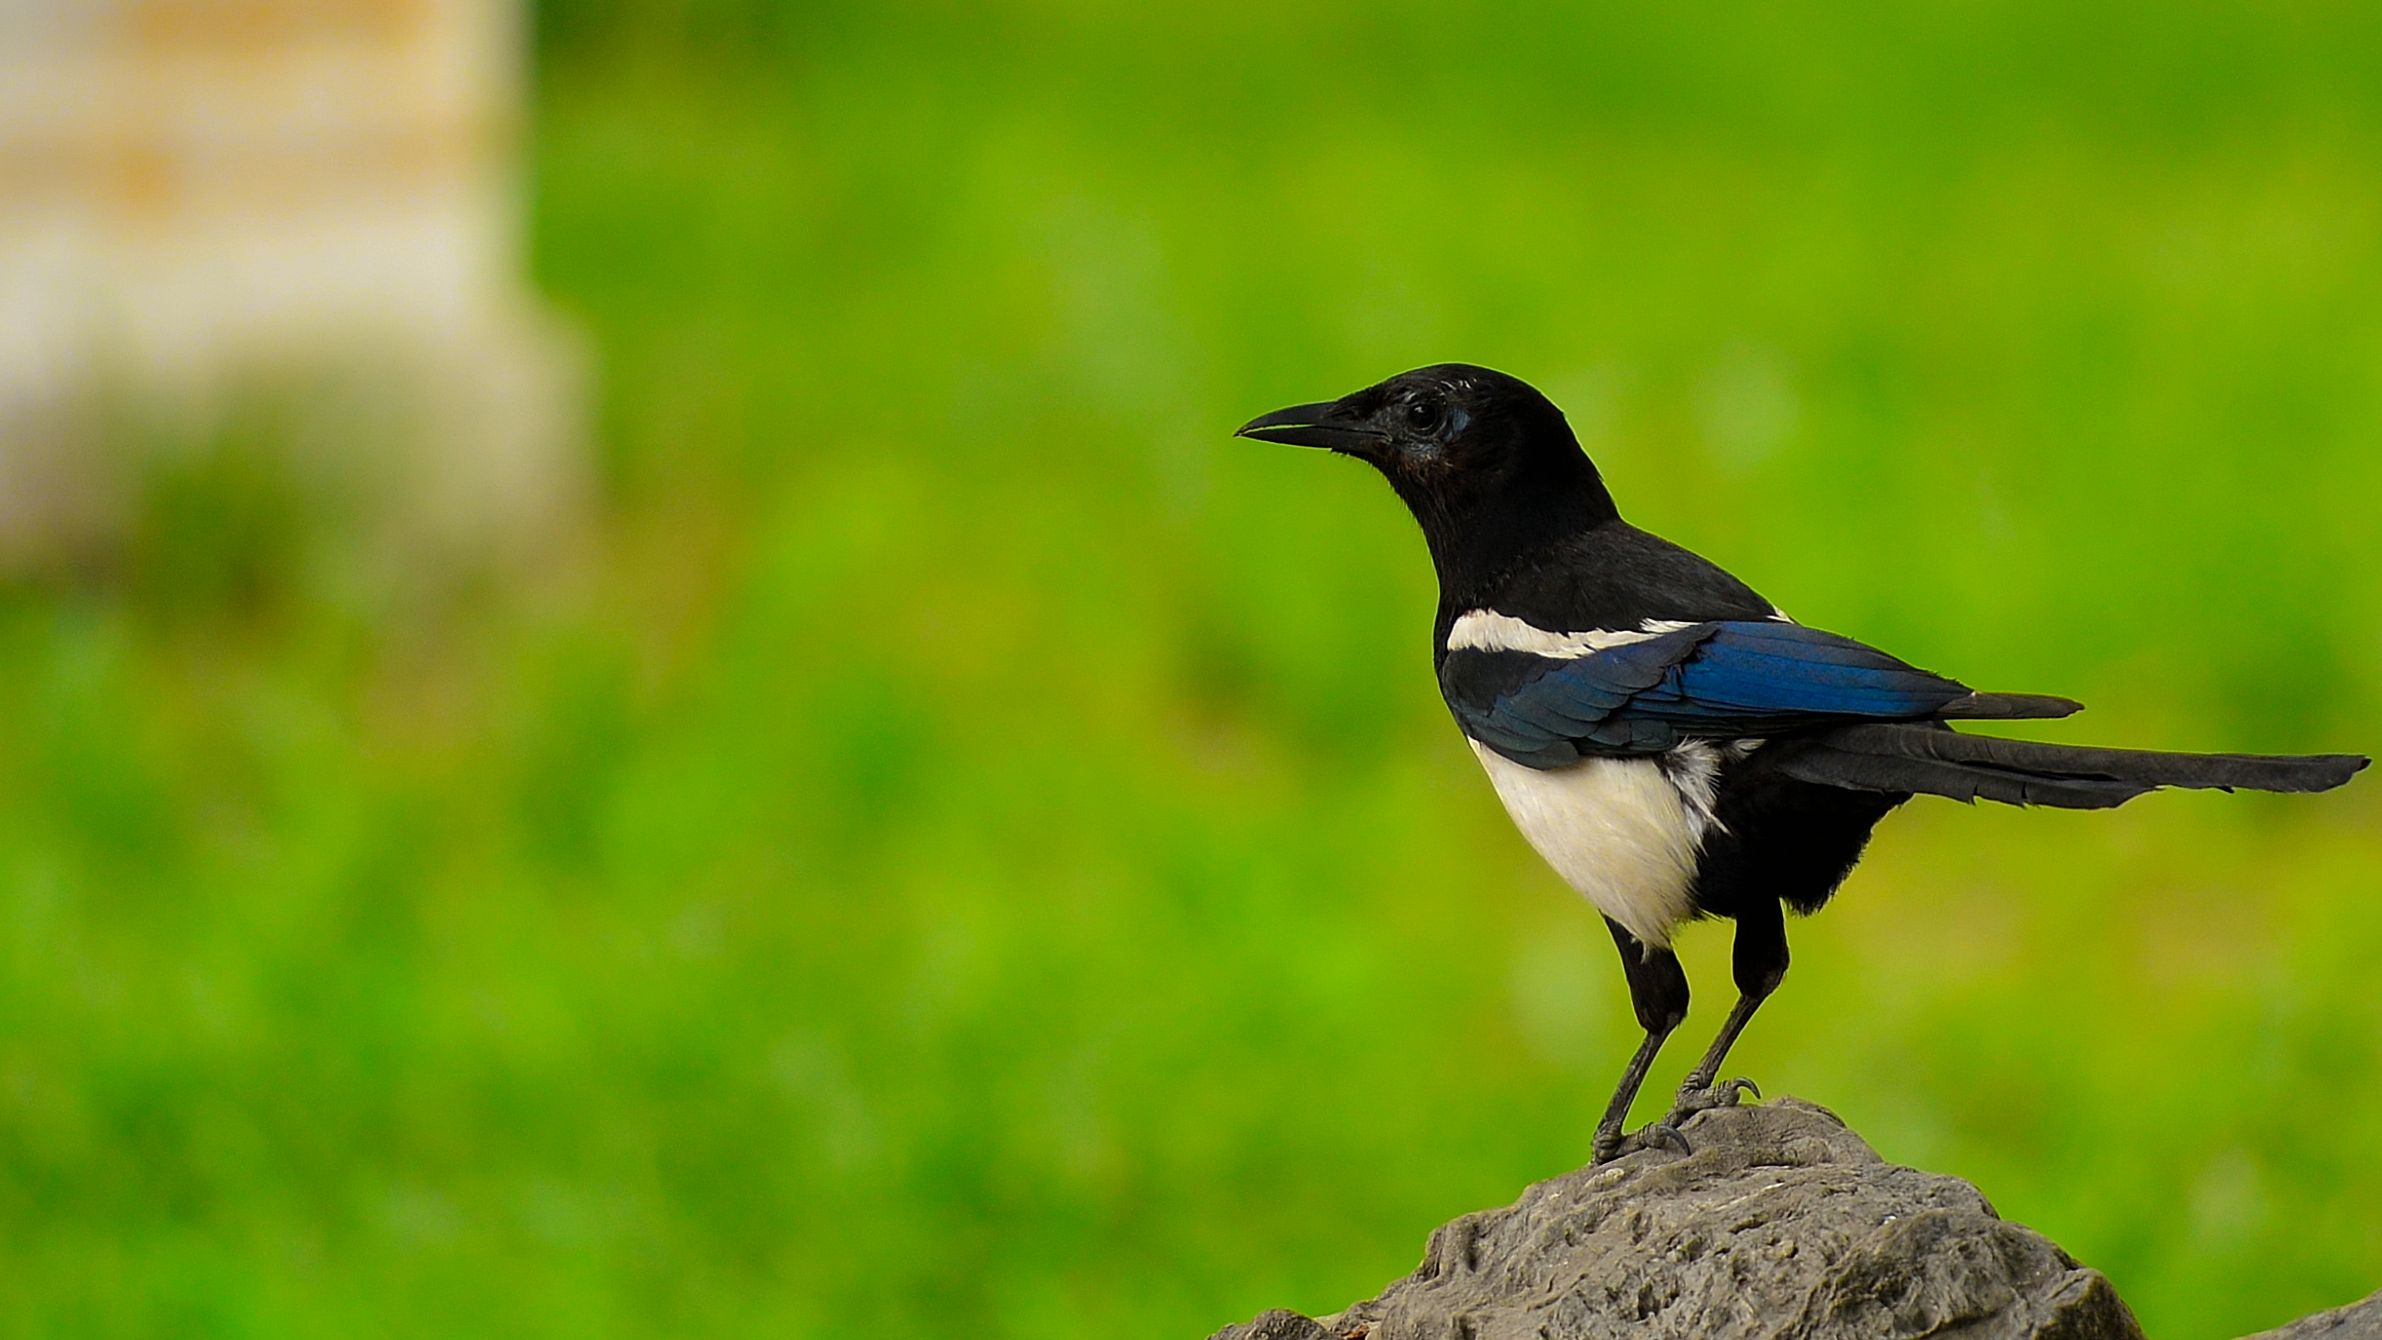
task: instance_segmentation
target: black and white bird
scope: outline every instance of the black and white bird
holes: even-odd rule
[[[1714,563],[1625,522],[1557,407],[1525,382],[1482,367],[1449,363],[1405,373],[1332,402],[1301,405],[1252,419],[1237,435],[1353,455],[1382,473],[1421,526],[1440,583],[1433,656],[1443,697],[1519,831],[1549,865],[1603,914],[1619,951],[1643,1038],[1594,1135],[1598,1160],[1654,1138],[1682,1143],[1676,1126],[1697,1110],[1734,1101],[1748,1081],[1717,1079],[1731,1045],[1788,968],[1784,910],[1818,911],[1847,876],[1880,818],[1917,794],[2072,808],[2105,808],[2165,786],[2313,793],[2342,785],[2366,758],[2180,754],[2043,744],[1961,733],[1947,722],[2066,717],[2081,705],[2062,697],[1978,692],[1851,639],[1802,625]],[[1710,916],[1734,919],[1735,1005],[1666,1117],[1624,1141],[1625,1116],[1660,1046],[1686,1015],[1690,989],[1671,943],[1683,922]]]

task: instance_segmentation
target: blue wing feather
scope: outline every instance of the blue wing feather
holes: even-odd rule
[[[1698,624],[1569,660],[1508,651],[1452,650],[1441,664],[1442,691],[1468,735],[1509,758],[1536,767],[1558,767],[1586,754],[1657,754],[1690,740],[1765,736],[1850,720],[1926,720],[1969,693],[1967,687],[1846,638],[1782,621],[1723,621]]]

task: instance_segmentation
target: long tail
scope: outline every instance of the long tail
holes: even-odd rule
[[[2341,786],[2370,761],[2359,755],[2279,756],[2177,753],[2057,745],[1962,734],[1939,724],[1851,725],[1797,742],[1779,765],[1784,774],[1809,782],[1858,790],[1936,794],[1967,802],[1982,798],[2015,805],[2046,805],[2082,809],[2110,807],[2160,787],[2250,789],[2274,792],[2318,792]]]

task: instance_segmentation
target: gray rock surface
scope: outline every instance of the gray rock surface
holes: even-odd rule
[[[2260,1333],[2246,1340],[2382,1340],[2382,1293],[2376,1293],[2358,1303],[2312,1315],[2278,1329]]]
[[[1433,1234],[1421,1267],[1377,1297],[1319,1321],[1281,1310],[1217,1333],[1215,1340],[1732,1340],[1756,1337],[2035,1337],[2041,1340],[2139,1340],[2140,1327],[2107,1280],[2034,1231],[1999,1219],[1979,1191],[1957,1179],[1888,1164],[1828,1111],[1792,1099],[1702,1113],[1684,1128],[1694,1151],[1648,1150],[1534,1185],[1513,1206],[1461,1217]],[[2291,1331],[2292,1340],[2367,1334],[2363,1331]]]

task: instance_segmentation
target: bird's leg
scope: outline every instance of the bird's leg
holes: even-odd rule
[[[1598,1125],[1592,1147],[1592,1162],[1603,1163],[1618,1154],[1626,1143],[1646,1144],[1665,1139],[1684,1147],[1684,1142],[1670,1126],[1659,1123],[1624,1139],[1623,1128],[1628,1112],[1658,1052],[1686,1014],[1689,996],[1686,978],[1677,958],[1666,948],[1647,947],[1608,917],[1608,923],[1618,947],[1637,1016],[1646,1035],[1630,1061]]]
[[[1789,956],[1784,931],[1783,907],[1774,899],[1761,899],[1756,907],[1739,913],[1733,951],[1733,973],[1740,995],[1710,1047],[1682,1083],[1674,1107],[1664,1120],[1675,1126],[1698,1112],[1714,1107],[1733,1105],[1742,1092],[1761,1093],[1751,1081],[1740,1077],[1718,1082],[1719,1071],[1733,1045],[1758,1008],[1778,986],[1788,966]]]
[[[1592,1145],[1592,1162],[1602,1163],[1617,1155],[1625,1142],[1623,1128],[1630,1108],[1651,1065],[1671,1030],[1648,1031],[1628,1065],[1598,1125]],[[1629,1138],[1643,1145],[1657,1139],[1676,1138],[1676,1131],[1665,1126],[1660,1132],[1650,1127]]]
[[[1712,1107],[1734,1105],[1741,1093],[1750,1092],[1759,1098],[1761,1090],[1748,1078],[1736,1077],[1716,1083],[1718,1072],[1735,1040],[1763,1000],[1762,996],[1740,995],[1717,1037],[1682,1083],[1674,1105],[1664,1119],[1675,1125],[1696,1113]]]

